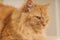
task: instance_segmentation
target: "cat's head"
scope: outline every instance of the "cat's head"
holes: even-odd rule
[[[14,16],[11,17],[15,18],[13,19],[18,21],[18,17],[17,19],[18,15],[20,18],[19,17],[20,21],[19,19],[20,23],[20,25],[22,21],[24,26],[25,25],[24,27],[28,27],[29,28],[30,27],[35,30],[38,31],[36,30],[40,30],[46,28],[46,24],[47,25],[49,21],[49,17],[47,9],[48,7],[48,5],[39,5],[35,4],[37,5],[34,4],[33,6],[29,8],[28,7],[24,8],[26,7],[21,8],[24,9],[20,12],[15,14],[14,12]],[[31,5],[30,4],[30,6],[31,6]],[[15,17],[15,15],[16,15],[16,16]],[[25,15],[26,15],[26,16],[25,17]],[[21,27],[22,27],[22,26],[21,25]]]
[[[31,11],[27,14],[29,14],[26,20],[28,21],[26,21],[27,25],[28,26],[29,26],[36,30],[40,29],[39,30],[46,28],[46,24],[47,25],[49,21],[49,17],[47,9],[48,5],[35,5],[32,7],[33,8],[29,10]]]

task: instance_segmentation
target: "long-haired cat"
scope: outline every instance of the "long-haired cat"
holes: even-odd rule
[[[24,5],[21,9],[15,9],[13,13],[12,11],[12,14],[11,14],[5,18],[4,23],[4,25],[2,26],[4,26],[1,32],[0,39],[1,40],[46,40],[45,36],[45,32],[44,28],[45,30],[47,23],[48,25],[49,17],[47,11],[47,5],[39,5],[31,3],[30,2],[32,1],[28,1],[28,3]]]

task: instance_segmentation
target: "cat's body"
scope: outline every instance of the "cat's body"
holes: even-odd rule
[[[14,9],[14,11],[10,14],[9,15],[9,16],[5,18],[5,21],[7,22],[3,22],[4,24],[3,23],[3,28],[2,28],[0,36],[0,40],[46,40],[45,37],[45,30],[43,30],[47,27],[45,27],[48,22],[49,18],[47,14],[47,12],[46,7],[47,9],[46,5],[37,5],[33,4],[32,7],[31,9],[30,7],[30,9],[26,7],[28,5],[26,5],[21,9],[20,10]],[[1,27],[1,26],[0,25],[0,27]]]
[[[1,34],[2,30],[4,30],[6,24],[8,24],[8,22],[7,18],[9,18],[9,17],[13,12],[15,9],[14,7],[9,6],[1,4],[0,5],[0,36],[1,38]],[[6,22],[6,20],[7,20],[7,21]]]

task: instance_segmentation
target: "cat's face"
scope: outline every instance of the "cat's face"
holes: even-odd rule
[[[26,20],[27,20],[26,23],[26,25],[31,27],[36,30],[39,29],[40,30],[44,28],[45,28],[45,27],[47,24],[49,20],[49,18],[47,12],[47,8],[46,10],[47,6],[43,5],[41,6],[39,6],[35,8],[31,9],[31,11],[27,14],[29,14]]]

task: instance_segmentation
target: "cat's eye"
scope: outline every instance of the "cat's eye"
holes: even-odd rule
[[[38,19],[40,19],[42,18],[38,16],[34,16]]]

